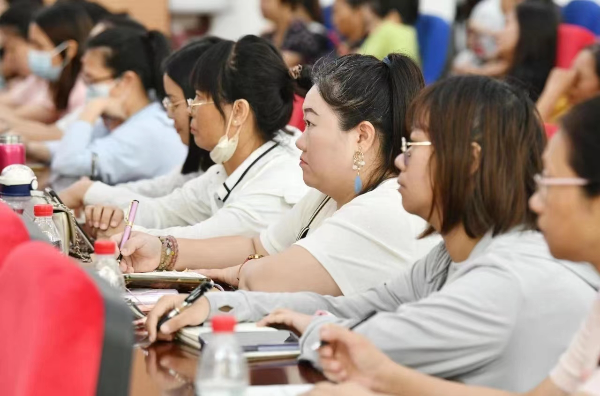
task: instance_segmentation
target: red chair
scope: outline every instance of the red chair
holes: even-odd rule
[[[564,24],[560,24],[558,32],[557,55],[556,66],[562,68],[569,68],[577,55],[580,51],[589,45],[593,44],[596,40],[594,34],[588,30],[579,26]]]
[[[292,115],[288,124],[289,125],[299,129],[299,130],[303,132],[305,128],[303,110],[302,105],[303,107],[304,98],[294,94],[294,102]]]
[[[554,134],[559,130],[558,126],[553,124],[545,123],[544,125],[547,138],[550,139],[551,139]]]
[[[118,293],[106,291],[104,283],[98,282],[75,262],[63,256],[50,245],[40,242],[26,242],[17,248],[5,259],[0,275],[0,376],[0,395],[23,396],[43,395],[47,396],[70,395],[86,396],[101,395],[126,395],[128,391],[133,336],[131,326],[131,315]]]
[[[18,215],[7,205],[0,202],[0,268],[3,261],[13,249],[22,243],[29,240],[29,235],[27,229]]]

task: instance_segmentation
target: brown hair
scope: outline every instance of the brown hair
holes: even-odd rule
[[[600,195],[600,157],[597,155],[600,151],[600,133],[598,133],[598,126],[600,122],[600,97],[594,97],[575,106],[561,119],[562,129],[569,143],[569,163],[577,175],[582,178],[586,179],[590,182],[583,189],[588,197],[595,197]]]
[[[542,171],[542,155],[546,141],[545,133],[534,103],[529,99],[526,93],[505,83],[485,77],[473,76],[461,76],[450,78],[429,87],[422,92],[413,103],[409,118],[409,127],[421,129],[428,133],[434,152],[432,156],[433,201],[430,216],[439,202],[441,218],[440,234],[445,234],[461,223],[470,238],[481,237],[491,230],[494,236],[508,231],[513,227],[521,225],[528,229],[535,229],[535,214],[528,208],[528,201],[535,191],[534,175]],[[479,164],[473,173],[472,143],[477,143],[481,148]],[[423,235],[429,235],[435,231],[430,227]]]
[[[37,14],[33,22],[39,26],[42,31],[48,36],[55,46],[57,46],[66,41],[73,40],[78,43],[78,47],[76,55],[64,68],[58,81],[51,84],[51,88],[55,105],[58,110],[64,110],[68,107],[69,97],[81,70],[81,57],[84,51],[84,45],[93,26],[91,20],[85,10],[80,4],[74,3],[57,3],[49,7],[44,8]],[[65,52],[62,52],[60,56],[65,57]]]

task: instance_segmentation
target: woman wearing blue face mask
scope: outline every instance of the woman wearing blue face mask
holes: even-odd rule
[[[29,27],[28,38],[30,47],[27,59],[28,68],[31,73],[49,82],[50,86],[50,93],[57,112],[57,117],[62,117],[75,111],[84,104],[86,91],[85,86],[79,77],[81,70],[81,57],[83,53],[83,47],[93,26],[90,18],[84,8],[80,4],[70,3],[59,3],[43,9],[35,15]],[[1,118],[12,131],[23,136],[27,141],[38,140],[49,140],[60,139],[62,132],[56,125],[47,125],[23,119],[13,114],[2,113]]]
[[[64,188],[82,176],[88,176],[112,184],[155,177],[165,174],[181,165],[186,156],[186,150],[158,100],[164,97],[161,66],[169,51],[168,43],[162,34],[154,31],[148,32],[125,28],[115,28],[103,32],[89,40],[82,62],[82,78],[88,88],[87,104],[79,116],[78,121],[74,122],[65,133],[52,161],[52,171],[55,177],[54,184],[57,189]],[[103,116],[111,120],[118,120],[118,125],[109,131],[103,120]]]

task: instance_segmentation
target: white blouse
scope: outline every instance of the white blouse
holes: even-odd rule
[[[84,197],[84,205],[105,205],[116,206],[122,208],[126,208],[132,200],[143,200],[147,198],[158,198],[168,195],[178,188],[183,186],[187,182],[200,176],[203,172],[194,172],[183,175],[179,169],[168,174],[151,179],[137,181],[111,186],[101,182],[96,182],[89,188]]]
[[[253,152],[231,175],[227,175],[223,166],[218,164],[211,167],[202,175],[188,182],[168,195],[160,198],[140,200],[135,222],[134,230],[143,231],[153,235],[170,235],[180,238],[198,239],[232,235],[253,236],[259,233],[271,223],[276,222],[282,214],[291,209],[304,195],[308,189],[304,183],[299,161],[300,152],[294,145],[300,133],[297,129],[293,137],[281,132],[275,141],[268,142]]]
[[[375,189],[355,198],[338,210],[337,203],[320,192],[313,189],[288,213],[277,222],[261,233],[260,239],[263,246],[270,255],[276,254],[295,244],[308,250],[330,274],[344,295],[356,294],[390,279],[428,253],[432,247],[441,241],[436,235],[419,241],[418,236],[425,230],[426,224],[422,219],[405,211],[402,205],[402,200],[396,179],[391,179],[384,182]]]

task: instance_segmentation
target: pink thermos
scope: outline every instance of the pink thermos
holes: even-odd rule
[[[25,146],[21,141],[21,137],[17,135],[0,135],[0,173],[6,167],[10,165],[17,164],[25,164]]]

